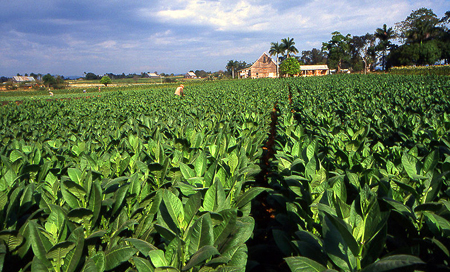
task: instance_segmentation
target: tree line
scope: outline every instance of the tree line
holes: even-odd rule
[[[414,11],[403,21],[396,23],[394,28],[384,24],[381,28],[377,28],[374,33],[370,33],[360,36],[344,35],[337,31],[332,33],[331,39],[327,42],[323,42],[321,50],[313,49],[310,51],[303,51],[299,60],[306,64],[328,64],[330,68],[340,70],[346,68],[351,68],[355,71],[359,71],[374,70],[378,65],[383,71],[395,66],[418,65],[432,65],[438,63],[443,63],[448,64],[450,60],[450,32],[448,26],[450,22],[450,11],[446,12],[443,18],[439,18],[431,9],[423,8]]]
[[[446,12],[444,16],[440,19],[431,9],[421,8],[414,11],[403,21],[396,23],[394,27],[389,27],[385,24],[371,33],[359,36],[344,35],[337,31],[333,32],[330,40],[322,43],[322,47],[309,50],[302,51],[300,56],[292,55],[299,53],[293,38],[285,38],[278,42],[272,42],[269,50],[269,54],[276,57],[276,61],[279,65],[280,75],[286,74],[291,75],[300,72],[300,64],[312,65],[319,64],[327,64],[330,69],[335,69],[338,73],[345,69],[350,69],[355,72],[373,71],[377,69],[386,70],[394,66],[423,65],[432,65],[437,63],[450,64],[450,32],[448,26],[450,22],[450,11]],[[230,60],[225,68],[232,73],[245,67],[243,62]],[[290,60],[292,57],[297,62]]]

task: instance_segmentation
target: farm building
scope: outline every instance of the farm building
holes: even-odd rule
[[[196,78],[197,77],[195,73],[191,71],[191,72],[186,73],[184,76],[186,78]]]
[[[318,76],[327,75],[330,73],[327,65],[301,65],[300,68],[302,77],[303,76]]]
[[[13,76],[12,81],[16,83],[34,82],[35,82],[35,79],[33,77],[27,76]]]
[[[147,73],[148,77],[151,78],[158,78],[161,76],[155,73]]]
[[[247,68],[238,71],[239,77],[240,78],[275,78],[277,75],[277,65],[267,53],[263,53],[255,63],[251,66]]]

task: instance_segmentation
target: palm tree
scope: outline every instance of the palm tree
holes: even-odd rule
[[[294,46],[295,44],[294,39],[289,37],[281,40],[281,45],[286,53],[288,59],[290,57],[290,53],[294,53],[294,54],[299,52],[295,46]]]
[[[271,47],[269,51],[270,56],[272,56],[276,55],[277,73],[277,78],[279,74],[278,69],[278,63],[279,59],[278,56],[279,54],[283,54],[284,50],[283,45],[276,42],[277,43],[272,42],[271,45]]]
[[[384,71],[386,68],[386,54],[387,50],[391,45],[390,40],[395,38],[395,33],[392,28],[393,27],[387,28],[386,23],[385,25],[384,23],[383,28],[377,28],[375,34],[374,34],[376,38],[377,38],[381,41],[380,42],[377,47],[378,47],[378,49],[382,51],[382,65]]]
[[[233,80],[234,78],[235,69],[239,67],[239,62],[237,61],[229,60],[228,65],[227,63],[226,69],[230,70],[232,75]]]

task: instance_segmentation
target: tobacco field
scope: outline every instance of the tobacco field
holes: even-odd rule
[[[223,81],[185,86],[185,97],[174,96],[174,88],[137,87],[84,95],[79,99],[23,99],[22,103],[5,103],[0,110],[0,271],[326,271],[450,271],[450,78],[446,76],[363,75],[334,75],[324,77]]]

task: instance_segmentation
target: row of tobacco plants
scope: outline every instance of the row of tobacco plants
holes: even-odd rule
[[[123,89],[83,99],[22,100],[22,104],[8,103],[0,108],[0,271],[270,271],[291,270],[320,271],[331,269],[339,271],[386,271],[394,269],[446,269],[449,261],[450,210],[448,176],[450,170],[449,107],[450,82],[448,77],[377,76],[333,76],[314,78],[243,80],[186,86],[185,97],[175,97],[173,88]]]
[[[449,77],[385,76],[330,77],[322,80],[310,79],[288,82],[292,97],[292,104],[279,109],[281,113],[278,120],[276,152],[272,167],[273,171],[272,186],[275,190],[269,197],[276,214],[277,225],[272,229],[274,240],[284,255],[285,260],[292,271],[323,271],[327,269],[342,271],[388,271],[393,269],[406,270],[449,271],[450,259],[449,247],[450,243],[450,81]]]

